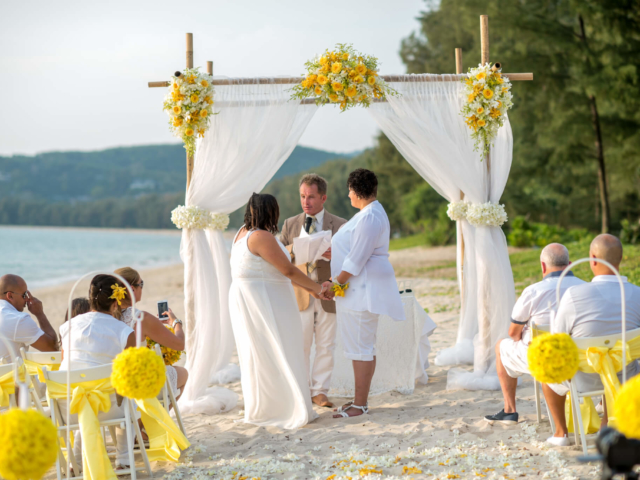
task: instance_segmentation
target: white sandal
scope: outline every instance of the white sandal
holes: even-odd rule
[[[354,402],[350,402],[350,403],[346,405],[346,408],[340,407],[336,411],[341,417],[345,418],[349,418],[351,416],[345,412],[351,408],[353,408],[361,410],[363,415],[368,413],[369,409],[368,408],[368,403],[364,406],[359,406],[352,403]]]

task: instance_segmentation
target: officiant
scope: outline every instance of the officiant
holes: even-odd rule
[[[301,317],[304,340],[304,349],[313,404],[328,407],[333,407],[327,396],[329,390],[334,361],[334,353],[337,327],[336,320],[336,307],[334,302],[316,299],[304,290],[293,285]],[[347,220],[331,214],[325,210],[324,205],[327,199],[327,181],[315,173],[302,176],[299,185],[300,200],[303,213],[285,220],[280,238],[291,254],[292,262],[295,263],[294,238],[323,231],[330,231],[333,236]],[[316,263],[296,265],[313,280],[321,283],[329,280],[331,276],[331,248]],[[311,348],[315,339],[315,357],[311,363]]]

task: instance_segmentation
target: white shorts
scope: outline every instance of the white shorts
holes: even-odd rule
[[[366,311],[356,311],[340,307],[339,302],[337,305],[337,318],[344,351],[344,356],[348,359],[362,361],[373,361],[376,351],[376,338],[379,315]]]
[[[508,375],[512,378],[517,378],[524,374],[530,374],[528,367],[528,362],[527,357],[528,347],[522,340],[518,341],[515,341],[510,338],[506,338],[501,341],[500,346],[500,356],[503,365]]]

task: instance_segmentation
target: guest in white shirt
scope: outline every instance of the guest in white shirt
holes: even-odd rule
[[[595,276],[590,283],[569,288],[561,299],[557,315],[551,324],[551,333],[567,333],[574,337],[596,337],[621,333],[621,304],[620,287],[614,272],[602,263],[593,261],[589,263]],[[565,402],[568,391],[568,382],[560,385],[542,385],[545,398],[555,422],[556,428],[555,434],[546,441],[558,446],[568,446],[569,442],[565,414]],[[607,234],[601,234],[593,240],[590,247],[590,257],[605,260],[619,270],[623,254],[622,244],[617,237]],[[626,330],[640,329],[640,287],[627,283],[627,277],[623,277],[626,305]],[[578,372],[572,381],[576,382],[578,389],[584,391],[603,389],[599,375]],[[627,367],[626,374],[628,379],[639,373],[638,361],[633,361]],[[605,402],[602,426],[606,426],[608,422]]]
[[[56,351],[58,338],[44,312],[42,302],[31,295],[25,281],[17,275],[8,274],[0,277],[0,332],[13,346],[14,354],[19,355],[19,348],[33,346],[36,350],[45,351]],[[0,361],[5,360],[12,363],[11,353],[1,341],[0,343]],[[38,321],[37,324],[28,313],[24,312],[25,305]]]
[[[516,392],[518,377],[524,374],[529,374],[527,355],[529,345],[532,337],[531,326],[532,322],[538,325],[549,325],[551,313],[556,307],[556,291],[558,280],[563,270],[570,264],[569,253],[565,245],[553,243],[546,246],[542,251],[540,257],[540,264],[543,276],[543,280],[525,288],[515,305],[512,312],[511,323],[508,334],[510,338],[498,341],[496,348],[496,366],[504,400],[504,407],[502,411],[494,415],[485,416],[485,420],[491,424],[498,422],[504,424],[516,424],[518,420],[518,414],[516,408]],[[561,283],[561,296],[569,287],[585,283],[569,271]]]
[[[331,268],[333,281],[338,285],[350,284],[343,297],[336,297],[337,319],[344,347],[344,356],[352,360],[355,380],[355,400],[339,408],[334,418],[357,416],[368,412],[367,402],[372,378],[376,368],[376,337],[379,315],[387,315],[396,320],[406,320],[392,265],[389,261],[390,226],[385,210],[376,199],[378,181],[374,172],[364,169],[358,169],[350,173],[347,183],[351,205],[361,210],[335,234],[332,240],[332,255]]]
[[[113,294],[112,285],[122,286],[114,276],[101,274],[92,279],[89,292],[89,302],[91,311],[74,317],[60,327],[63,360],[60,367],[61,371],[82,369],[111,364],[117,355],[127,348],[135,346],[135,334],[132,328],[113,316],[120,315],[120,307],[115,299],[111,298]],[[116,468],[125,468],[129,466],[126,435],[123,430],[116,428],[117,444]],[[124,406],[117,406],[116,395],[111,395],[111,408],[109,412],[99,412],[98,419],[105,420],[117,418],[124,416]],[[81,451],[81,441],[78,434],[74,447],[74,453],[79,456]],[[66,401],[59,401],[63,415],[66,419]],[[71,415],[71,423],[77,423],[77,416]]]

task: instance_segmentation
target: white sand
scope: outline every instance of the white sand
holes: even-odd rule
[[[409,280],[422,306],[427,307],[438,328],[431,337],[432,351],[428,385],[416,387],[414,394],[407,396],[392,392],[370,398],[370,415],[348,419],[333,419],[329,410],[316,407],[320,418],[295,432],[236,423],[241,417],[243,400],[239,381],[225,386],[241,395],[238,406],[229,412],[213,416],[200,415],[187,417],[185,423],[192,446],[184,455],[180,465],[156,463],[153,467],[155,478],[203,478],[209,476],[239,480],[243,477],[280,478],[327,478],[332,475],[355,478],[368,472],[362,469],[368,464],[386,476],[434,478],[593,478],[599,471],[593,466],[579,464],[575,458],[582,453],[577,447],[549,448],[542,443],[550,434],[549,424],[544,418],[541,425],[536,425],[533,384],[528,378],[518,390],[519,426],[488,425],[483,419],[483,415],[495,413],[503,407],[501,393],[485,391],[445,391],[448,367],[438,367],[433,364],[435,352],[454,343],[456,337],[459,295],[454,269],[437,279],[420,278],[420,271],[442,262],[455,260],[455,248],[446,247],[436,249],[416,248],[392,253],[392,260],[401,280]],[[154,312],[157,299],[167,299],[178,316],[182,316],[182,265],[143,272],[145,296],[141,307]],[[66,285],[34,292],[43,301],[50,318],[58,320],[62,318],[70,288]],[[403,474],[403,467],[417,468],[421,472]]]

